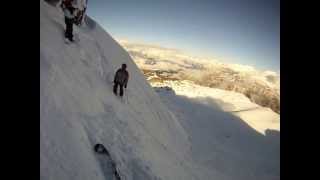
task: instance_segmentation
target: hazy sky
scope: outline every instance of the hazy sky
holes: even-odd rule
[[[280,0],[88,0],[88,15],[92,17],[98,22],[112,35],[116,38],[121,38],[138,41],[157,44],[162,46],[180,49],[195,55],[204,56],[215,57],[225,62],[237,63],[256,67],[260,69],[267,69],[277,71],[280,69]]]

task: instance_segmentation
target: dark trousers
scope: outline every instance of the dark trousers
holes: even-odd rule
[[[123,85],[118,83],[114,83],[113,91],[115,95],[117,95],[117,91],[119,85],[120,87],[120,96],[123,96]]]
[[[65,22],[66,26],[65,37],[69,39],[71,41],[73,41],[73,19],[72,19],[65,17]]]

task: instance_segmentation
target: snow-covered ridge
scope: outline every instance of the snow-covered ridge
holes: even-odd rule
[[[107,147],[117,164],[121,177],[126,180],[139,179],[190,179],[195,176],[192,171],[188,170],[189,162],[184,158],[190,146],[185,131],[152,89],[126,51],[92,19],[88,18],[84,27],[74,27],[75,34],[79,37],[80,41],[73,44],[64,44],[64,18],[61,10],[40,0],[40,133],[40,176],[42,180],[92,180],[107,179],[112,176],[104,172],[92,149],[95,143],[102,143]],[[130,78],[126,92],[128,96],[124,103],[112,93],[112,79],[115,72],[122,63],[127,63],[130,74]]]

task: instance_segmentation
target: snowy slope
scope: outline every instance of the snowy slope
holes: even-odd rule
[[[183,96],[188,98],[197,99],[201,103],[205,105],[210,106],[214,109],[215,108],[219,108],[221,111],[228,112],[240,118],[254,129],[262,134],[265,134],[265,131],[269,129],[280,131],[280,115],[274,112],[269,108],[262,107],[256,104],[251,102],[247,97],[240,93],[218,89],[205,87],[197,85],[190,81],[166,81],[162,82],[151,82],[151,84],[158,92],[160,91],[161,98],[170,100],[172,103],[176,104],[176,101],[172,99],[171,95]],[[165,91],[162,89],[168,89],[173,91]],[[195,119],[203,118],[201,116]],[[173,111],[172,107],[169,109]],[[167,92],[169,93],[162,93]]]
[[[164,103],[148,83],[126,51],[94,21],[88,18],[84,27],[75,27],[75,34],[81,41],[74,44],[65,45],[63,36],[64,30],[63,13],[57,8],[40,1],[40,179],[45,180],[94,180],[111,179],[110,169],[105,169],[105,160],[93,153],[93,144],[98,143],[104,144],[117,164],[118,170],[123,180],[208,180],[212,179],[223,180],[234,180],[279,179],[278,132],[273,131],[262,134],[237,117],[220,109],[218,105],[213,109],[189,98],[184,98],[180,96],[172,96],[170,100],[178,102],[180,106],[174,103]],[[126,92],[127,96],[122,100],[112,94],[112,81],[114,73],[122,63],[127,63],[130,78]],[[207,117],[201,120],[196,119],[201,113]],[[180,111],[182,114],[173,114]]]
[[[54,180],[105,179],[111,174],[106,174],[92,150],[93,145],[98,142],[102,143],[107,147],[117,164],[120,172],[124,179],[193,179],[187,163],[182,162],[189,146],[187,136],[182,127],[162,103],[124,49],[119,46],[102,28],[92,20],[88,18],[86,27],[79,28],[75,27],[75,32],[81,41],[77,43],[68,45],[64,43],[63,33],[64,25],[62,12],[57,8],[40,1],[40,133],[40,175],[42,180],[50,179]],[[113,95],[111,82],[116,69],[123,63],[127,63],[130,74],[130,78],[127,91],[128,99],[123,102]]]
[[[192,156],[197,164],[201,164],[203,173],[209,172],[213,169],[227,176],[227,179],[232,179],[236,180],[257,179],[273,180],[280,179],[280,119],[279,115],[268,108],[264,108],[251,102],[248,98],[239,93],[199,86],[187,81],[178,82],[174,81],[159,83],[152,83],[152,85],[158,93],[163,101],[170,109],[174,113],[189,135],[192,146]]]

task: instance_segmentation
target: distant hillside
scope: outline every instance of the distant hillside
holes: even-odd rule
[[[194,57],[184,54],[178,50],[158,47],[158,46],[142,44],[136,44],[125,41],[119,41],[126,49],[142,71],[149,81],[155,82],[156,81],[171,80],[176,81],[187,80],[192,81],[196,84],[203,86],[233,91],[241,93],[247,96],[251,101],[264,107],[268,107],[280,114],[280,77],[277,73],[270,71],[261,71],[257,70],[252,67],[235,64],[223,64],[216,61]]]

